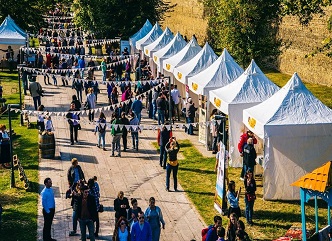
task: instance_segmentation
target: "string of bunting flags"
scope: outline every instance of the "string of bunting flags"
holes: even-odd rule
[[[129,104],[130,102],[135,100],[135,98],[142,97],[149,94],[152,90],[153,89],[150,89],[146,91],[127,100],[119,102],[119,103],[111,105],[101,107],[88,110],[72,111],[71,112],[76,114],[79,115],[88,115],[89,111],[93,111],[95,113],[106,111],[110,111],[112,113],[115,108],[123,104]],[[37,116],[41,114],[45,115],[54,116],[66,116],[66,114],[70,111],[60,112],[41,111],[29,110],[22,110],[15,108],[11,108],[12,111],[15,111],[15,113],[26,114],[30,116]],[[153,87],[160,87],[163,83],[164,85],[163,79],[157,79],[151,81],[158,81],[158,84]]]
[[[34,48],[28,47],[30,48],[25,47],[21,47],[22,51],[26,53],[39,53],[39,52],[43,54],[50,53],[54,55],[67,57],[72,56],[79,56],[78,54],[62,53],[53,52],[52,50],[56,50],[56,48],[49,47],[51,48],[51,52],[45,50],[47,49],[44,47]],[[107,57],[116,58],[122,58],[124,55],[115,55],[111,56],[99,55],[84,55],[85,58],[90,58],[95,59]],[[65,46],[67,47],[62,47],[62,50],[75,50],[75,46]],[[124,56],[128,56],[132,57],[136,55],[134,54],[130,55],[126,55]]]
[[[84,37],[82,36],[72,37],[74,36],[62,36],[60,35],[55,37],[51,36],[47,36],[40,34],[36,36],[38,37],[37,38],[41,39],[45,41],[45,40],[49,40],[48,41],[56,38],[56,39],[61,41],[65,39],[68,41],[72,40],[77,42],[80,41],[84,41]],[[83,46],[83,44],[82,44],[78,44],[76,45]],[[55,46],[54,48],[56,48]]]
[[[102,45],[109,44],[117,42],[120,42],[121,40],[120,38],[116,38],[114,39],[109,39],[95,42],[94,41],[93,39],[92,42],[93,43],[89,43],[85,44],[89,47],[90,46]],[[89,41],[91,41],[90,39]]]
[[[101,65],[96,66],[81,68],[74,68],[76,67],[69,69],[45,69],[26,67],[18,67],[19,71],[20,70],[26,71],[30,73],[34,73],[38,74],[43,75],[43,73],[48,74],[55,74],[53,75],[64,73],[74,73],[78,70],[81,71],[86,70],[90,70],[94,69],[95,70],[99,70],[101,69]],[[123,56],[124,59],[122,60],[118,60],[118,61],[107,64],[106,63],[106,68],[115,66],[119,64],[123,64],[127,62],[125,61],[131,60],[129,59],[135,55],[126,55],[128,56]]]
[[[73,16],[49,16],[43,15],[43,19],[50,20],[54,20],[52,19],[57,20],[69,20],[73,19]]]
[[[45,30],[49,30],[55,32],[71,31],[74,30],[80,30],[80,28],[74,27],[75,28],[69,27],[62,29],[54,29],[43,27],[40,29]]]

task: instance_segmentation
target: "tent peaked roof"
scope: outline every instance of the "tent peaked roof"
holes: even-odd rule
[[[163,32],[160,26],[157,22],[150,31],[147,35],[140,39],[136,41],[136,48],[139,50],[143,50],[145,46],[146,46],[155,41]]]
[[[160,49],[161,49],[167,45],[173,38],[174,37],[172,32],[171,31],[167,26],[166,28],[162,34],[156,40],[150,44],[144,47],[144,52],[148,57],[152,57],[152,54]]]
[[[129,38],[130,45],[135,46],[137,40],[138,40],[142,38],[148,34],[151,30],[153,27],[153,26],[148,19],[146,21],[140,30],[133,35]]]
[[[176,54],[169,58],[165,60],[163,64],[163,68],[167,71],[172,73],[175,67],[178,66],[179,66],[185,63],[199,53],[200,50],[202,49],[197,42],[196,38],[193,36],[192,38],[184,48]]]
[[[295,186],[316,191],[323,192],[327,191],[327,189],[331,187],[332,183],[332,179],[331,160],[320,167],[305,175],[293,183],[292,182],[291,186]]]
[[[209,66],[218,58],[208,43],[206,43],[201,51],[190,60],[182,65],[179,66],[174,68],[173,73],[176,79],[185,84],[187,84],[187,81],[188,77],[197,74],[208,67]]]
[[[182,49],[185,47],[186,43],[185,41],[179,32],[177,32],[177,33],[171,41],[164,47],[153,54],[153,60],[157,65],[161,65],[161,60],[159,59],[166,59],[171,57],[177,53]]]
[[[9,16],[7,16],[0,26],[0,44],[5,44],[12,45],[10,44],[17,45],[25,45],[26,38],[26,34],[22,29],[17,26],[13,19]]]
[[[190,89],[197,94],[208,95],[208,91],[214,89],[223,87],[229,84],[239,77],[244,71],[234,60],[225,48],[222,55],[211,65],[207,68],[196,75],[188,78],[188,84]]]
[[[253,116],[255,112],[255,120],[262,125],[287,125],[326,124],[332,123],[332,110],[326,106],[307,89],[296,72],[290,79],[285,86],[269,99],[258,105],[246,110],[248,116]]]
[[[241,76],[231,83],[221,88],[214,90],[210,91],[210,100],[213,96],[221,101],[220,110],[227,114],[228,114],[228,104],[253,103],[258,103],[262,102],[267,99],[275,93],[279,88],[267,78],[257,65],[253,59],[251,63]]]

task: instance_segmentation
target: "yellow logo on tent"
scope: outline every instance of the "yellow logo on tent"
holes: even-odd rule
[[[182,79],[182,73],[180,72],[178,72],[177,75],[179,79]]]
[[[215,97],[214,98],[214,103],[216,107],[220,107],[221,105],[221,100],[219,98]]]
[[[166,69],[169,70],[170,70],[171,66],[170,64],[166,64]]]
[[[254,128],[256,124],[256,120],[254,118],[250,117],[248,119],[248,123],[251,128]]]
[[[149,50],[147,49],[145,49],[145,53],[148,54],[149,54]]]
[[[193,82],[192,83],[192,87],[195,92],[198,88],[198,84]]]
[[[157,56],[154,56],[154,60],[155,62],[159,59],[158,58]]]

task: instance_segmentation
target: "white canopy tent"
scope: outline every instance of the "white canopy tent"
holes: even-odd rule
[[[18,52],[20,47],[26,45],[27,35],[22,29],[17,26],[13,19],[9,16],[7,16],[0,26],[0,49],[7,49],[9,45],[11,46],[15,54],[16,53]]]
[[[187,62],[181,65],[174,68],[173,73],[174,76],[177,80],[186,85],[189,77],[199,73],[211,65],[218,57],[208,43],[206,43],[200,52]]]
[[[191,59],[196,55],[199,53],[202,48],[199,46],[195,37],[192,37],[192,38],[184,48],[176,54],[171,57],[167,59],[163,62],[163,69],[171,73],[173,73],[174,68],[185,63]]]
[[[150,44],[144,47],[144,54],[149,57],[152,58],[153,53],[154,53],[166,46],[173,38],[174,37],[172,32],[171,31],[167,26],[166,28],[162,34],[156,40]]]
[[[163,67],[162,69],[163,63],[163,61],[175,55],[176,54],[185,47],[186,43],[179,32],[177,32],[177,33],[174,37],[166,46],[154,53],[153,54],[153,59],[154,63],[156,63],[158,67],[158,72],[163,72]]]
[[[209,101],[217,108],[224,113],[228,115],[229,119],[229,142],[230,166],[235,167],[242,167],[242,157],[237,149],[237,145],[244,128],[243,121],[243,110],[262,102],[274,94],[279,88],[267,78],[252,59],[251,63],[241,76],[231,83],[221,88],[213,90],[209,92]]]
[[[129,43],[131,46],[132,53],[134,53],[134,50],[136,45],[136,41],[137,41],[145,36],[150,32],[153,27],[149,20],[147,19],[145,23],[141,29],[129,38]]]
[[[264,160],[263,164],[264,172],[264,179],[263,183],[264,195],[264,199],[271,200],[290,200],[299,199],[299,189],[289,185],[302,176],[318,167],[327,161],[332,159],[332,110],[326,106],[313,95],[305,86],[297,74],[295,73],[285,86],[264,102],[243,111],[243,123],[258,136],[264,140]]]
[[[196,75],[192,76],[188,78],[188,83],[189,89],[193,92],[198,95],[208,95],[210,90],[223,87],[234,81],[236,79],[244,72],[242,68],[237,64],[229,53],[226,49],[224,49],[222,55],[211,65],[207,68]]]
[[[145,46],[146,46],[155,41],[163,32],[158,23],[158,21],[153,27],[148,34],[147,34],[142,38],[136,41],[136,49],[143,51]]]

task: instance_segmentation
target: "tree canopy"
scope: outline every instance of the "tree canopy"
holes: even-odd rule
[[[136,32],[145,22],[147,18],[153,23],[157,21],[163,20],[165,13],[171,11],[172,5],[163,0],[74,0],[73,6],[72,8],[75,14],[75,22],[85,30],[93,33],[98,37],[114,37],[119,36],[123,38],[127,38]]]

